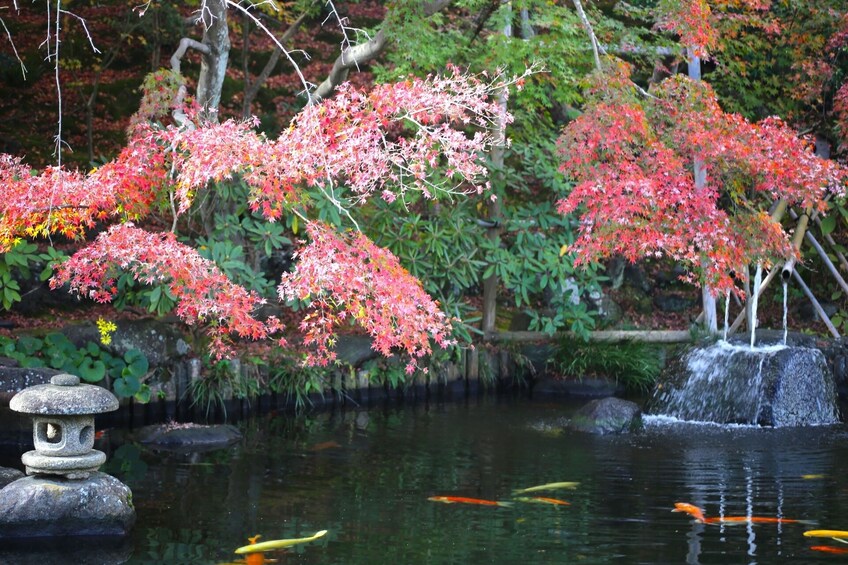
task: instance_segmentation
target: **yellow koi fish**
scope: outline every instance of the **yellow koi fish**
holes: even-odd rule
[[[235,550],[235,554],[246,554],[262,552],[285,548],[300,544],[311,542],[322,537],[327,534],[327,530],[321,530],[312,536],[301,538],[274,540],[258,543],[254,542],[261,536],[257,536],[250,538],[252,541],[251,545],[243,546]]]
[[[824,537],[831,538],[837,541],[848,544],[848,531],[838,530],[828,530],[824,529],[822,530],[810,530],[803,533],[804,537]]]
[[[517,497],[513,499],[519,502],[534,503],[539,503],[555,505],[570,505],[570,503],[559,499],[544,497],[532,496],[534,497]]]
[[[521,494],[546,490],[563,489],[575,489],[579,486],[580,482],[554,482],[527,488],[514,490],[512,494]]]

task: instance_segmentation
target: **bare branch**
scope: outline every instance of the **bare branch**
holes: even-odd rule
[[[21,67],[22,73],[23,78],[26,79],[27,70],[24,63],[21,58],[17,50],[10,32],[3,19],[0,17],[0,23],[5,31],[14,54]]]
[[[94,52],[99,54],[101,53],[94,44],[93,40],[87,26],[85,19],[73,13],[63,9],[59,9],[59,14],[64,14],[76,18],[81,24],[85,32],[87,38]]]
[[[277,64],[282,53],[283,49],[276,45],[274,50],[266,64],[256,79],[245,88],[243,107],[243,117],[248,118],[251,113],[251,105],[256,96],[261,88],[270,76]],[[286,43],[296,32],[308,16],[308,12],[304,11],[286,30],[278,41],[282,44]],[[245,79],[246,85],[248,80],[247,73]],[[313,0],[311,4],[315,4],[318,0]]]
[[[596,36],[583,8],[582,4],[580,0],[572,0],[582,24],[589,35],[592,47],[594,60],[596,68],[599,72],[602,70],[599,54],[600,47]]]
[[[293,67],[304,88],[304,92],[309,102],[313,101],[310,91],[311,84],[306,80],[299,66],[293,58],[291,54],[293,52],[287,50],[283,45],[265,25],[263,22],[246,8],[240,4],[231,0],[224,0],[226,4],[235,8],[240,11],[253,21],[254,24],[268,35]]]
[[[354,45],[342,50],[342,52],[336,60],[328,76],[317,88],[313,94],[313,100],[318,100],[328,97],[338,85],[346,80],[351,68],[357,68],[378,56],[384,49],[387,43],[385,28],[381,28],[376,34],[365,43]],[[432,0],[423,4],[423,11],[425,16],[429,17],[440,11],[450,4],[453,0]]]

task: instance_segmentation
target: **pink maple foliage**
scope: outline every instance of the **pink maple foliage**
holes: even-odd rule
[[[305,213],[304,189],[346,184],[360,203],[377,193],[388,201],[403,197],[411,189],[431,199],[442,193],[482,193],[486,188],[482,156],[496,141],[489,126],[511,120],[490,95],[505,83],[501,75],[485,81],[452,69],[448,74],[378,86],[366,92],[344,84],[333,98],[308,106],[275,141],[255,131],[256,121],[203,123],[193,107],[182,105],[173,91],[181,86],[160,76],[148,84],[158,91],[146,97],[126,148],[115,159],[86,174],[50,168],[34,176],[20,161],[7,156],[0,159],[0,182],[8,198],[1,204],[0,245],[8,247],[19,237],[55,233],[78,238],[97,221],[141,220],[154,209],[171,207],[177,216],[186,212],[199,192],[213,188],[217,182],[238,176],[250,186],[250,206],[272,221],[296,207]],[[430,351],[430,338],[443,347],[450,343],[451,324],[397,259],[359,234],[335,234],[328,226],[309,224],[308,233],[312,239],[300,252],[297,272],[285,276],[279,292],[284,299],[310,299],[310,311],[301,325],[307,345],[314,347],[307,361],[323,363],[331,359],[335,327],[347,319],[359,323],[374,337],[374,348],[384,354],[402,350],[411,356],[410,370],[417,366],[415,361]],[[231,354],[228,333],[251,339],[264,339],[282,329],[278,320],[258,321],[253,314],[262,299],[229,281],[220,270],[170,233],[149,233],[126,222],[112,227],[62,265],[51,284],[55,287],[68,282],[72,291],[105,303],[115,297],[115,278],[124,270],[141,283],[166,285],[178,300],[176,314],[188,324],[204,324],[210,335],[213,349],[218,355]],[[162,101],[180,102],[180,111],[195,123],[156,124],[148,120],[162,117]]]
[[[206,325],[211,339],[211,349],[219,357],[233,353],[226,336],[233,334],[255,340],[267,338],[281,328],[279,321],[272,317],[263,322],[256,319],[250,314],[265,301],[261,297],[231,282],[211,261],[200,256],[195,249],[177,241],[174,233],[151,233],[136,227],[132,223],[116,224],[98,236],[92,244],[74,254],[69,260],[60,265],[50,284],[53,289],[68,283],[71,291],[102,303],[109,302],[117,295],[116,279],[122,271],[132,275],[133,279],[144,284],[165,284],[178,302],[175,312],[185,323],[192,325]]]
[[[301,324],[305,343],[310,349],[307,360],[311,364],[325,364],[336,358],[332,348],[336,340],[335,328],[349,321],[355,322],[365,329],[373,339],[373,348],[388,357],[395,349],[402,350],[411,357],[407,372],[415,371],[418,359],[430,352],[430,338],[442,347],[450,346],[451,322],[423,289],[421,283],[409,273],[389,251],[376,245],[360,232],[341,234],[320,222],[310,222],[306,229],[311,241],[297,253],[298,264],[294,272],[284,274],[278,292],[282,300],[304,302],[307,312]]]
[[[772,0],[661,0],[656,7],[657,29],[670,32],[678,36],[680,44],[691,49],[695,56],[706,57],[712,51],[719,47],[719,29],[722,19],[740,24],[759,27],[770,33],[779,33],[779,24],[767,15]]]
[[[770,219],[767,205],[778,199],[824,212],[827,193],[842,194],[848,173],[844,167],[813,155],[809,144],[775,117],[756,124],[721,110],[710,87],[680,76],[664,81],[651,98],[640,101],[616,91],[589,106],[584,114],[567,126],[560,141],[564,171],[578,183],[568,197],[558,202],[558,210],[564,214],[582,211],[578,237],[570,248],[578,254],[578,264],[620,254],[633,261],[643,257],[668,255],[689,265],[693,282],[705,282],[718,292],[740,292],[733,279],[745,274],[749,263],[759,262],[769,265],[795,255],[780,224]],[[693,156],[705,163],[706,187],[696,190],[692,169]]]

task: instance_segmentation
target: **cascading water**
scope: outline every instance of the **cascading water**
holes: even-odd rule
[[[823,354],[818,349],[777,344],[753,349],[744,344],[731,344],[721,340],[710,345],[692,347],[680,356],[669,361],[646,408],[646,413],[674,417],[682,420],[724,423],[757,424],[767,426],[792,426],[829,424],[838,422],[836,387]]]

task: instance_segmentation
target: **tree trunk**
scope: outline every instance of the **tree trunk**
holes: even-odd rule
[[[499,284],[499,277],[494,273],[483,281],[483,299],[481,329],[486,336],[495,330],[497,293]],[[495,126],[495,134],[496,142],[491,151],[490,158],[494,175],[492,186],[493,194],[498,195],[498,189],[502,187],[504,176],[503,172],[505,147],[505,124],[500,118]],[[500,198],[488,201],[487,206],[488,220],[494,224],[487,231],[487,236],[494,246],[499,245],[501,229],[501,209]],[[502,91],[498,94],[498,103],[502,110],[506,109],[507,99],[506,92]],[[507,37],[512,37],[512,28],[509,18],[502,32]],[[509,4],[508,0],[503,3]]]
[[[218,112],[231,44],[229,38],[229,33],[227,19],[227,4],[222,0],[207,0],[203,18],[204,32],[202,43],[208,47],[208,52],[202,54],[200,74],[198,78],[197,95],[197,101],[203,109],[204,117],[212,121],[218,122]]]
[[[702,289],[702,301],[704,316],[704,327],[707,332],[713,334],[718,333],[716,298],[711,288],[704,282]],[[704,162],[700,157],[694,156],[694,180],[696,192],[701,192],[705,189],[706,181],[706,171]],[[700,58],[696,56],[694,49],[689,49],[689,54],[688,73],[690,78],[697,81],[701,81],[701,69]]]

